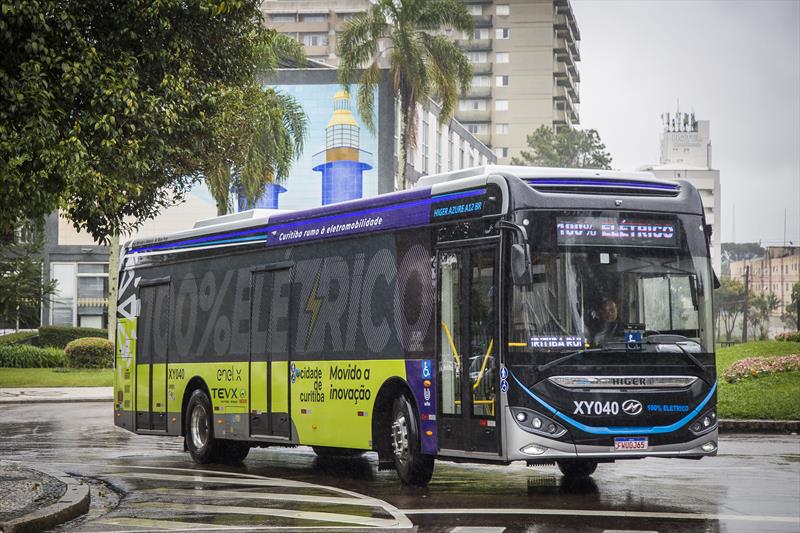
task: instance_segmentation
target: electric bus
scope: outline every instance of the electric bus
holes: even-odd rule
[[[698,459],[717,453],[716,378],[711,300],[715,279],[709,260],[710,233],[699,192],[687,181],[663,181],[648,173],[510,166],[485,166],[421,178],[413,189],[298,211],[252,210],[198,222],[192,230],[128,242],[122,252],[118,290],[114,406],[116,425],[136,433],[184,437],[185,448],[198,463],[243,461],[251,447],[309,445],[319,454],[346,456],[376,451],[379,469],[395,469],[403,484],[425,484],[432,478],[435,459],[462,462],[556,464],[566,477],[589,477],[600,463],[651,457]]]

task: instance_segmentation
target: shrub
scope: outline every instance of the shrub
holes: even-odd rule
[[[65,348],[67,344],[76,339],[90,337],[107,337],[107,332],[105,329],[59,326],[44,326],[39,329],[39,346],[49,346],[61,348]]]
[[[800,332],[785,332],[775,336],[775,340],[781,341],[794,342],[800,342]]]
[[[4,345],[21,344],[31,340],[38,336],[38,331],[21,331],[4,335],[0,335],[0,346]]]
[[[67,359],[65,354],[62,350],[54,348],[42,348],[34,346],[22,344],[9,344],[5,345],[0,345],[0,367],[21,368],[50,368],[63,367],[67,366]]]
[[[800,355],[792,355],[765,357],[752,357],[739,360],[726,369],[724,375],[726,381],[733,383],[748,378],[753,378],[773,373],[793,371],[800,371]]]
[[[112,342],[105,338],[94,337],[78,338],[68,343],[65,349],[65,352],[70,366],[74,368],[109,368],[113,366],[113,357],[114,347]]]

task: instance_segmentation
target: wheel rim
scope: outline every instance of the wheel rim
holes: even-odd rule
[[[191,421],[191,436],[195,449],[201,449],[206,445],[209,435],[209,428],[207,412],[202,405],[196,405],[192,412]]]
[[[395,456],[402,464],[407,463],[409,451],[408,426],[405,415],[400,412],[395,419],[392,425],[392,443]]]

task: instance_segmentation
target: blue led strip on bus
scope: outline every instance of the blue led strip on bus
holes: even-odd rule
[[[707,396],[687,415],[674,423],[666,426],[638,427],[601,427],[589,426],[579,422],[568,416],[563,414],[540,398],[522,384],[512,371],[511,375],[522,390],[539,403],[551,412],[554,416],[559,418],[586,433],[601,435],[611,435],[634,434],[640,435],[669,433],[677,430],[689,423],[692,419],[699,415],[701,411],[713,396],[717,386],[715,382]]]
[[[549,179],[535,179],[525,180],[532,185],[574,185],[608,187],[621,187],[651,189],[657,189],[675,191],[679,189],[679,185],[665,184],[637,181],[625,181],[592,179],[565,179],[551,178]]]
[[[188,248],[226,244],[251,240],[256,241],[267,239],[269,233],[278,230],[305,224],[317,223],[325,221],[331,221],[341,218],[363,216],[400,209],[405,209],[443,201],[479,196],[485,193],[486,188],[467,191],[441,194],[420,200],[377,207],[357,211],[345,212],[316,218],[302,219],[274,225],[218,235],[199,237],[182,241],[159,244],[133,249],[128,253],[138,253],[158,250]],[[235,238],[248,235],[252,237]]]

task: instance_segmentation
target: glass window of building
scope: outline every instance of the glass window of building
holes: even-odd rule
[[[495,103],[495,109],[498,111],[507,111],[509,108],[509,101],[507,100],[496,100]]]
[[[489,76],[482,75],[480,76],[474,76],[472,82],[472,87],[490,87],[490,80]]]
[[[508,134],[509,130],[509,124],[505,123],[498,123],[495,130],[496,134]]]
[[[328,33],[301,33],[300,38],[301,42],[306,46],[328,46]]]
[[[507,52],[497,52],[495,55],[495,62],[498,63],[509,63],[510,59],[510,54]]]
[[[507,4],[497,4],[495,7],[495,14],[499,16],[506,16],[510,15],[510,6]]]
[[[301,22],[327,22],[327,14],[303,14],[299,16]]]
[[[488,54],[485,52],[467,52],[466,55],[468,59],[471,63],[486,63],[488,59]]]
[[[454,170],[453,166],[454,156],[454,141],[455,133],[451,132],[448,136],[448,171]]]
[[[108,263],[52,263],[51,268],[51,278],[58,282],[57,290],[52,299],[50,317],[50,323],[54,325],[105,328],[107,324],[108,284]]]
[[[498,39],[509,39],[510,37],[510,28],[496,28],[495,34],[495,38]]]
[[[438,173],[442,172],[442,130],[441,125],[437,124],[436,141],[436,172]]]
[[[477,16],[483,15],[482,10],[482,6],[479,4],[472,4],[467,6],[467,9],[470,15]]]
[[[294,14],[271,14],[271,21],[274,23],[290,23],[295,22],[296,19]]]
[[[486,100],[476,99],[467,99],[459,101],[459,111],[482,111],[486,110]]]
[[[506,147],[495,147],[494,150],[495,156],[498,158],[504,158],[508,157],[508,148]]]
[[[429,113],[423,111],[423,116],[422,127],[423,131],[422,140],[423,140],[422,147],[422,172],[427,174],[429,171],[429,123],[427,118]]]
[[[500,75],[496,76],[496,86],[499,87],[507,87],[509,84],[509,76],[507,75]]]

